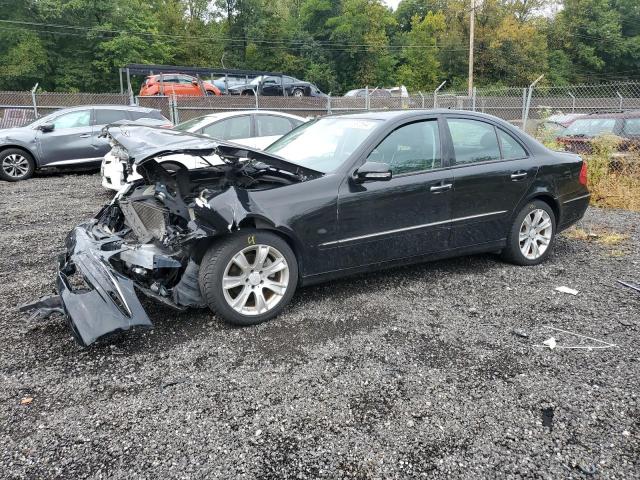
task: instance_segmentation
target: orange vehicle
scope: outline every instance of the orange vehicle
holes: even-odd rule
[[[205,81],[200,82],[197,78],[189,75],[181,74],[164,74],[160,75],[152,75],[147,77],[141,87],[139,95],[142,96],[168,95],[185,96],[203,96],[203,90],[209,95],[221,95],[220,91],[216,86],[209,82]]]

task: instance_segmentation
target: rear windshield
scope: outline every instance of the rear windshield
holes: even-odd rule
[[[591,118],[593,119],[576,119],[563,133],[563,135],[570,136],[593,137],[609,133],[613,133],[616,121],[616,119]]]

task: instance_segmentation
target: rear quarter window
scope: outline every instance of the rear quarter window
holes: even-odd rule
[[[502,130],[497,128],[502,154],[502,158],[505,160],[513,160],[526,158],[527,154],[523,147],[513,137]]]

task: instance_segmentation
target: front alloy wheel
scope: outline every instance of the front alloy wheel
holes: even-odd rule
[[[228,263],[223,278],[223,285],[224,297],[230,307],[240,314],[252,316],[259,315],[272,309],[281,301],[285,294],[289,283],[289,267],[283,254],[274,247],[267,245],[254,245],[246,248],[237,253]]]
[[[17,181],[29,178],[33,173],[35,165],[30,155],[23,151],[18,149],[9,149],[4,151],[0,155],[0,178],[9,181]]]
[[[209,307],[224,320],[235,325],[252,325],[274,318],[288,303],[296,290],[298,279],[298,269],[296,257],[288,243],[278,235],[267,230],[245,229],[216,241],[205,254],[200,264],[199,281],[201,293]]]

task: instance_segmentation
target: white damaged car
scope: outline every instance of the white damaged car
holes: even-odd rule
[[[257,110],[249,111],[243,111],[224,112],[207,115],[188,120],[175,126],[174,131],[196,133],[250,147],[256,149],[264,149],[279,138],[307,121],[305,118],[281,112],[264,110]],[[127,164],[118,158],[118,152],[113,149],[105,155],[101,166],[102,186],[108,189],[118,191],[127,183],[142,178],[135,171],[126,173]],[[222,164],[221,160],[216,156],[200,158],[192,155],[179,154],[164,157],[160,160],[166,169],[174,171],[181,168],[194,169],[206,167],[213,164]]]

